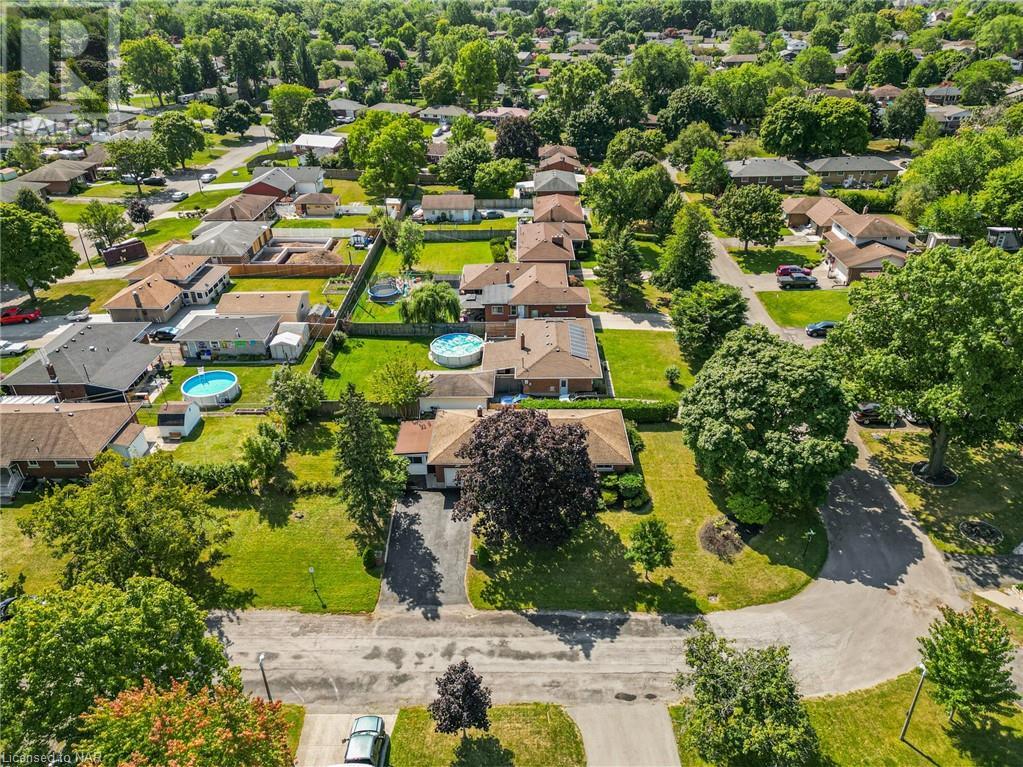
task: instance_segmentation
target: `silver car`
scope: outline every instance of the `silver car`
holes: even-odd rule
[[[347,745],[343,764],[348,765],[366,765],[370,767],[387,767],[390,745],[389,738],[386,733],[383,719],[378,716],[361,716],[354,720],[349,737],[344,740]]]

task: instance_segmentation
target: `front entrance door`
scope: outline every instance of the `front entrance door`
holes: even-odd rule
[[[568,396],[568,379],[563,378],[559,380],[559,392],[561,396]]]

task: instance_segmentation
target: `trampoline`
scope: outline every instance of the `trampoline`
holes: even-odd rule
[[[402,292],[394,282],[381,282],[368,288],[368,293],[371,300],[377,302],[392,302],[402,296]]]

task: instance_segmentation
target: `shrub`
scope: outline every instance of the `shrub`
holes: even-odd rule
[[[619,498],[617,491],[610,489],[603,489],[601,492],[601,501],[603,505],[603,508],[611,508],[618,504]]]
[[[764,525],[773,517],[768,504],[744,494],[737,493],[728,497],[726,504],[729,510],[736,519],[746,524],[757,525]]]
[[[665,368],[664,375],[670,386],[674,387],[679,381],[681,377],[681,371],[677,365],[671,365]]]
[[[489,566],[492,561],[492,556],[489,550],[485,544],[478,543],[475,550],[476,560],[476,567],[481,569]]]
[[[634,458],[645,449],[645,443],[636,423],[630,420],[625,420],[625,426],[632,454]]]
[[[601,476],[600,484],[603,489],[612,490],[617,493],[619,485],[620,475],[612,472]]]
[[[636,497],[625,499],[622,504],[629,510],[637,510],[643,508],[649,502],[650,498],[645,488],[642,488],[639,494]]]
[[[346,348],[348,340],[348,335],[343,330],[337,329],[332,332],[331,336],[333,343],[333,348],[338,351],[344,350]]]
[[[249,493],[251,489],[252,475],[251,469],[244,463],[211,463],[191,464],[175,462],[174,466],[185,481],[191,484],[199,485],[209,492],[226,495]]]
[[[709,520],[702,527],[698,536],[701,547],[705,550],[724,560],[729,561],[742,550],[744,543],[734,523],[722,517],[716,520]]]
[[[503,238],[499,238],[490,240],[490,248],[493,259],[495,263],[505,263],[509,261],[508,248],[506,242]]]
[[[622,497],[627,500],[637,497],[645,490],[645,486],[643,476],[637,473],[627,473],[621,475],[619,479],[619,492]]]
[[[363,551],[362,556],[362,563],[364,568],[368,571],[372,570],[377,566],[376,551],[371,546],[367,546]]]
[[[896,187],[893,186],[885,190],[862,190],[840,189],[834,190],[834,196],[846,204],[857,213],[861,213],[864,207],[868,207],[871,212],[893,212],[896,200]]]
[[[814,196],[819,195],[821,187],[822,179],[817,175],[811,174],[806,177],[803,186],[803,194],[810,196]]]
[[[641,424],[668,422],[675,419],[679,407],[676,402],[668,401],[651,402],[640,400],[616,399],[595,399],[575,401],[564,401],[548,399],[529,399],[519,402],[520,407],[531,409],[617,409],[621,410],[625,419]]]

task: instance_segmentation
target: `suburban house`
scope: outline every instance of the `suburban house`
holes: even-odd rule
[[[927,100],[933,104],[940,105],[954,105],[959,103],[963,92],[958,87],[947,81],[945,81],[934,86],[922,89]]]
[[[127,275],[126,278],[130,284],[159,277],[181,288],[183,305],[210,304],[230,286],[230,271],[228,267],[210,264],[210,257],[166,254],[149,259]]]
[[[521,263],[542,262],[555,262],[567,265],[576,259],[572,237],[564,228],[573,225],[554,223],[526,223],[520,222],[517,227],[515,248],[517,261]]]
[[[241,221],[245,222],[258,221],[274,222],[277,218],[276,209],[277,197],[273,195],[247,194],[240,194],[225,200],[202,218],[204,222],[219,221]]]
[[[436,106],[428,106],[421,109],[417,116],[421,119],[433,122],[444,123],[451,123],[456,118],[460,116],[472,116],[469,111],[456,105],[438,105]]]
[[[257,167],[252,169],[253,180],[241,191],[248,194],[271,195],[279,199],[289,196],[293,197],[300,194],[323,191],[324,185],[324,170],[317,166],[304,166],[302,167]]]
[[[422,415],[440,410],[475,410],[479,408],[487,409],[488,401],[494,397],[496,373],[492,370],[488,371],[476,370],[472,371],[421,371],[420,376],[429,384],[429,392],[419,398],[419,411]]]
[[[149,451],[150,446],[136,417],[137,406],[125,403],[52,403],[48,404],[0,404],[0,419],[3,423],[3,439],[0,443],[0,498],[10,501],[27,476],[53,480],[75,478],[88,475],[96,459],[106,448],[128,460],[143,456]]]
[[[157,414],[157,426],[160,437],[164,440],[180,440],[190,435],[195,426],[199,424],[202,419],[201,411],[197,403],[193,401],[167,401],[162,404]]]
[[[380,102],[368,107],[368,111],[382,111],[398,115],[403,114],[407,114],[411,116],[417,116],[422,109],[416,106],[402,103]]]
[[[16,395],[50,395],[69,400],[129,401],[138,387],[147,382],[154,366],[161,359],[162,347],[140,342],[149,323],[111,322],[68,326],[21,365],[3,378],[2,385],[5,392]]]
[[[585,218],[581,203],[578,197],[565,194],[553,194],[539,197],[535,200],[533,208],[533,222],[552,222],[585,223]]]
[[[785,158],[749,158],[744,160],[726,161],[725,165],[733,182],[737,184],[749,184],[753,183],[785,190],[801,190],[804,182],[809,173],[797,164]]]
[[[963,121],[971,116],[970,110],[954,105],[928,105],[926,108],[926,115],[931,117],[937,121],[943,134],[953,134],[958,130]]]
[[[568,145],[547,144],[540,147],[538,151],[538,158],[542,160],[557,154],[565,154],[578,160],[578,152],[575,147]]]
[[[502,119],[506,117],[529,117],[531,110],[519,107],[497,106],[485,110],[476,114],[478,120],[485,121],[495,125]]]
[[[216,309],[218,315],[242,316],[247,315],[273,315],[281,322],[305,322],[310,308],[310,295],[308,291],[280,291],[252,292],[239,291],[225,294],[218,303]]]
[[[541,159],[538,166],[540,171],[559,170],[569,172],[573,174],[579,172],[582,166],[578,159],[570,155],[563,153],[555,153]]]
[[[426,158],[429,163],[434,164],[438,163],[445,156],[449,150],[449,145],[445,142],[431,142],[427,145],[426,152]]]
[[[533,194],[537,197],[553,194],[579,195],[579,184],[574,172],[562,170],[546,170],[535,173],[533,177]]]
[[[184,306],[183,293],[180,287],[157,274],[133,283],[122,289],[104,304],[104,308],[108,311],[113,322],[135,322],[166,323]]]
[[[1015,252],[1021,250],[1021,238],[1019,230],[1011,227],[998,226],[996,227],[987,227],[986,242],[990,245],[1004,250],[1010,252]]]
[[[477,423],[498,411],[476,410],[438,410],[433,419],[402,422],[393,453],[406,457],[411,481],[427,489],[459,487],[458,472],[467,463],[457,455],[468,440]],[[578,424],[585,429],[589,456],[597,471],[606,473],[631,469],[634,463],[621,409],[570,410],[543,410],[553,425]]]
[[[721,57],[720,62],[724,68],[732,68],[741,66],[745,64],[756,64],[759,54],[730,54]]]
[[[15,200],[19,191],[23,189],[27,189],[45,199],[48,183],[40,181],[35,182],[29,181],[23,181],[24,177],[20,177],[6,182],[0,185],[0,202],[13,203]]]
[[[470,194],[448,193],[432,194],[423,196],[421,205],[424,221],[431,223],[441,221],[464,222],[472,222],[475,212],[475,196]]]
[[[95,180],[96,165],[93,161],[85,160],[70,160],[60,159],[43,165],[21,176],[18,180],[23,183],[30,182],[43,184],[43,189],[47,194],[58,195],[68,195],[76,184],[83,184]]]
[[[299,195],[294,201],[295,211],[299,216],[308,217],[334,217],[337,212],[339,197],[336,195],[324,192],[316,192]]]
[[[567,397],[570,393],[591,392],[602,387],[603,373],[592,320],[576,318],[536,318],[515,320],[515,338],[489,342],[483,345],[482,369],[496,370],[498,379],[504,379],[502,388],[537,396]]]
[[[839,199],[828,197],[807,196],[805,197],[787,197],[782,202],[782,208],[786,218],[786,226],[790,229],[800,229],[807,226],[812,227],[813,233],[817,235],[821,235],[830,230],[835,215],[852,215],[856,213]]]
[[[207,257],[214,264],[233,264],[246,263],[272,239],[273,234],[269,225],[264,222],[255,221],[251,222],[230,221],[226,222],[210,222],[202,224],[192,231],[193,241],[173,246],[167,253],[177,256],[190,255]]]
[[[317,157],[322,157],[336,152],[346,140],[344,136],[333,134],[311,134],[303,133],[292,142],[295,153],[301,157],[310,151]]]
[[[206,360],[237,357],[269,358],[269,345],[280,322],[278,317],[272,314],[240,316],[214,315],[197,317],[174,338],[181,345],[181,352],[184,357]]]
[[[870,89],[869,94],[882,109],[891,105],[894,101],[904,90],[892,84],[888,84]]]
[[[880,272],[885,262],[900,267],[904,266],[912,233],[889,219],[877,215],[863,214],[844,214],[834,216],[831,230],[825,233],[822,245],[828,256],[828,275],[840,284],[848,284],[867,275]]]
[[[827,186],[871,186],[878,182],[885,185],[892,183],[897,177],[901,168],[877,155],[860,155],[858,156],[840,156],[819,158],[806,163],[806,167],[821,178],[822,183]]]
[[[339,98],[328,101],[328,105],[335,118],[347,121],[354,121],[356,117],[367,109],[366,105],[350,99]]]
[[[590,301],[589,289],[581,286],[570,286],[566,267],[561,263],[498,263],[494,264],[472,264],[464,266],[459,287],[462,312],[473,319],[481,318],[487,322],[503,322],[514,318],[559,317],[586,317],[586,309]]]

